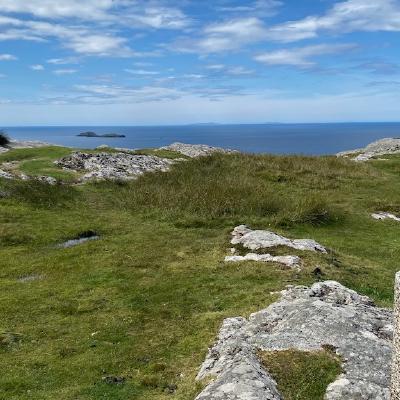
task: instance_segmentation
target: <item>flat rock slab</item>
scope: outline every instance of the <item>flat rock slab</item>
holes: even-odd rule
[[[56,164],[65,169],[76,171],[88,171],[81,179],[85,181],[93,179],[132,179],[146,172],[161,171],[167,171],[174,161],[154,156],[140,155],[136,155],[124,153],[85,153],[77,152],[56,161]]]
[[[300,268],[301,262],[300,257],[296,256],[273,256],[269,254],[261,254],[249,253],[244,256],[240,256],[234,255],[225,257],[225,262],[242,262],[246,261],[263,262],[269,262],[278,263],[284,265],[289,268]]]
[[[379,213],[375,213],[371,214],[372,218],[379,220],[391,219],[395,221],[400,222],[400,218],[395,215],[391,213],[385,212],[377,212]]]
[[[217,342],[209,351],[208,355],[196,379],[215,378],[197,397],[196,400],[282,400],[275,381],[261,364],[257,356],[258,351],[278,351],[294,349],[305,351],[316,351],[327,347],[334,349],[343,361],[343,373],[327,387],[325,400],[390,400],[390,369],[392,350],[392,337],[393,333],[392,314],[390,310],[376,307],[368,297],[362,296],[334,281],[315,283],[312,287],[289,287],[281,293],[281,299],[267,308],[250,316],[248,320],[241,317],[226,319],[221,328]]]
[[[246,248],[252,250],[258,250],[281,246],[284,246],[304,251],[309,251],[327,253],[327,249],[312,239],[297,239],[293,240],[289,239],[270,231],[262,230],[253,230],[245,225],[240,225],[233,230],[231,243],[234,245],[241,245]]]
[[[202,144],[188,144],[176,142],[168,146],[162,147],[158,150],[167,150],[177,152],[182,154],[188,157],[192,158],[204,156],[208,156],[215,153],[237,153],[236,150],[220,148],[221,147],[214,147]]]

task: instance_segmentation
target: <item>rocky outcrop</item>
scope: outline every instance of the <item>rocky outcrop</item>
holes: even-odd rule
[[[202,156],[207,156],[211,155],[215,153],[227,153],[225,154],[233,153],[237,153],[236,150],[220,148],[221,147],[214,147],[206,145],[200,144],[186,144],[177,142],[167,146],[159,148],[159,150],[167,150],[177,152],[191,158],[194,158]]]
[[[379,220],[391,219],[395,221],[400,222],[400,218],[393,214],[388,212],[379,212],[371,214],[372,218]]]
[[[273,256],[269,254],[261,254],[249,253],[244,256],[232,255],[234,256],[225,256],[225,262],[242,262],[246,261],[265,262],[269,262],[281,264],[289,268],[300,268],[301,262],[300,257],[296,256]]]
[[[132,179],[146,172],[161,171],[167,171],[173,162],[172,160],[160,158],[155,156],[139,155],[124,153],[87,153],[77,152],[56,161],[56,164],[65,169],[77,172],[86,172],[81,179],[83,181],[94,179]]]
[[[231,243],[234,245],[241,245],[246,248],[252,250],[257,250],[271,248],[281,246],[289,247],[295,249],[305,251],[312,251],[316,252],[327,253],[327,249],[312,239],[298,239],[292,240],[279,235],[273,232],[264,230],[253,230],[245,225],[240,225],[233,230]]]
[[[33,148],[43,147],[50,146],[55,146],[48,143],[37,141],[23,141],[11,140],[9,144],[5,147],[0,146],[0,154],[8,151],[12,149]]]
[[[368,161],[372,158],[383,155],[400,153],[400,138],[385,138],[374,142],[370,144],[364,148],[355,150],[342,152],[337,154],[338,157],[349,157],[358,162]]]
[[[362,296],[334,281],[315,283],[312,287],[289,287],[281,293],[281,299],[267,308],[250,316],[248,320],[241,318],[230,318],[225,320],[220,331],[217,343],[210,349],[207,357],[198,374],[197,379],[211,378],[215,379],[197,396],[197,400],[277,400],[282,398],[277,389],[277,384],[260,362],[257,356],[259,351],[277,351],[293,349],[304,351],[313,351],[326,348],[333,349],[343,362],[343,373],[327,387],[325,400],[350,400],[359,399],[390,400],[390,368],[392,349],[391,341],[393,333],[392,314],[390,310],[376,307],[368,297]]]
[[[77,135],[79,137],[98,138],[125,138],[126,136],[122,134],[111,133],[105,134],[98,134],[94,132],[83,132]]]

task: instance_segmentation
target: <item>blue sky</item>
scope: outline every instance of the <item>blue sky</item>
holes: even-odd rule
[[[203,1],[199,0],[155,1],[115,0],[0,0],[0,120],[2,125],[148,125],[211,122],[234,123],[278,122],[392,121],[400,121],[400,0],[252,0],[248,1],[226,0]]]

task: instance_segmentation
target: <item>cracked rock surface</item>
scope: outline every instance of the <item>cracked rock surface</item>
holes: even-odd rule
[[[65,169],[76,171],[84,171],[88,172],[82,178],[83,181],[94,179],[132,179],[146,172],[161,171],[167,171],[173,162],[172,160],[161,158],[155,156],[141,155],[136,155],[124,153],[85,153],[77,152],[56,161],[56,164]]]
[[[376,307],[368,297],[362,296],[334,281],[315,283],[312,287],[289,287],[281,293],[281,299],[267,308],[250,316],[248,320],[241,318],[229,318],[224,321],[216,343],[209,351],[208,355],[199,372],[197,379],[209,377],[215,379],[195,399],[200,400],[275,400],[282,399],[274,380],[260,363],[256,353],[260,350],[275,351],[294,349],[305,351],[313,351],[329,346],[341,357],[343,373],[328,386],[325,396],[325,400],[390,400],[390,370],[392,347],[391,343],[393,333],[392,314],[390,310]]]
[[[177,152],[182,154],[188,157],[193,158],[202,156],[206,156],[210,155],[214,153],[237,153],[236,150],[227,149],[200,144],[188,144],[176,142],[168,146],[162,147],[158,150],[167,150]]]
[[[300,250],[327,253],[327,249],[312,239],[298,239],[292,240],[279,235],[273,232],[264,230],[253,230],[245,225],[240,225],[233,230],[231,244],[235,245],[239,244],[246,248],[254,251],[255,250],[270,248],[280,246],[284,246]]]
[[[282,264],[289,268],[299,268],[301,264],[301,259],[297,256],[273,256],[269,254],[261,254],[249,253],[244,256],[229,256],[225,257],[225,262],[242,262],[246,261],[265,262],[273,262],[277,263]]]

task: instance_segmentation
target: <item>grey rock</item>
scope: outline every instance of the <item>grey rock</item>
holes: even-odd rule
[[[53,186],[57,184],[57,179],[54,178],[49,176],[38,176],[40,177],[36,177],[36,181],[37,180],[41,182],[46,183]]]
[[[236,150],[220,148],[221,147],[214,147],[206,145],[200,144],[188,144],[176,142],[168,146],[162,147],[161,146],[160,150],[167,150],[177,152],[182,154],[188,157],[193,158],[203,156],[208,156],[215,153],[237,153]]]
[[[398,222],[400,221],[400,218],[395,215],[391,213],[385,212],[377,212],[379,213],[375,213],[371,214],[372,218],[376,219],[377,220],[381,220],[390,219],[394,220]]]
[[[242,262],[246,261],[265,262],[272,262],[282,264],[289,268],[297,269],[300,268],[301,262],[300,257],[296,256],[286,255],[288,256],[273,256],[269,254],[261,254],[249,253],[244,256],[229,256],[225,257],[225,262]]]
[[[284,246],[300,250],[327,253],[327,249],[312,239],[298,239],[292,240],[279,235],[271,231],[259,230],[252,230],[245,225],[240,225],[233,230],[231,244],[236,245],[241,245],[251,250],[256,250],[270,248],[280,246]]]
[[[370,144],[366,148],[360,149],[338,153],[337,156],[342,157],[354,157],[353,160],[358,162],[362,162],[370,160],[371,158],[383,155],[400,153],[400,138],[385,138],[374,142]]]
[[[248,320],[241,318],[230,318],[224,321],[217,342],[209,351],[208,355],[199,372],[197,379],[215,378],[196,399],[198,400],[281,399],[276,383],[260,363],[257,357],[257,351],[277,351],[293,349],[304,351],[314,351],[328,347],[334,349],[343,361],[343,373],[328,386],[325,396],[325,400],[389,400],[390,374],[390,365],[392,349],[391,341],[393,333],[392,314],[390,310],[376,307],[368,297],[360,295],[334,281],[315,283],[311,288],[303,287],[289,287],[281,293],[281,299],[267,308],[250,316]]]
[[[15,177],[13,175],[8,172],[4,171],[5,170],[0,169],[0,178],[9,179],[14,179]]]
[[[9,144],[5,147],[0,146],[0,154],[8,151],[12,149],[33,148],[43,147],[50,146],[57,146],[55,145],[44,142],[38,141],[27,141],[11,140]]]
[[[56,161],[56,164],[65,169],[76,171],[88,171],[80,180],[85,181],[95,179],[133,179],[146,172],[161,171],[167,171],[174,161],[153,156],[141,155],[136,155],[124,153],[97,153],[99,154],[77,152]]]

